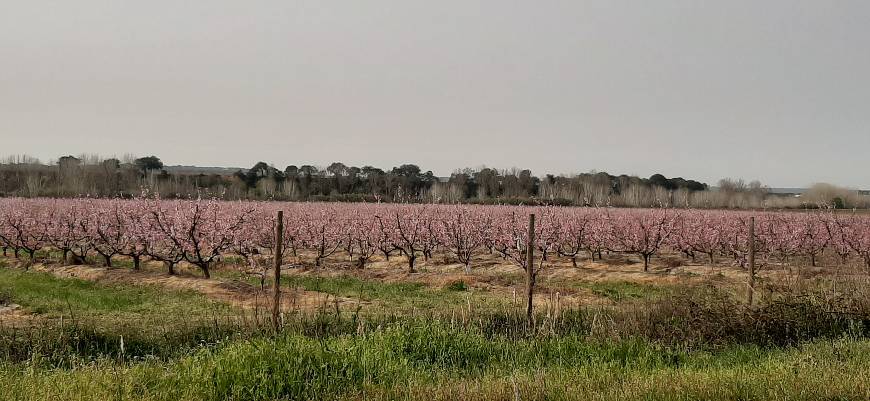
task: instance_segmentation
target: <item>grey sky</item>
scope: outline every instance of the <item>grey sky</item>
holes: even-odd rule
[[[442,176],[462,166],[528,167],[536,174],[599,170],[648,176],[655,172],[713,182],[725,176],[757,178],[773,186],[802,186],[819,180],[870,189],[870,1],[471,1],[467,0],[411,1],[34,1],[0,3],[0,154],[25,153],[47,159],[70,153],[158,155],[170,164],[249,166],[261,159],[282,168],[288,164],[325,165],[332,161],[388,167],[411,161]]]

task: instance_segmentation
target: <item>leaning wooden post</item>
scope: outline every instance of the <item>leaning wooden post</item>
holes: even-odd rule
[[[274,293],[272,313],[272,322],[276,333],[279,329],[280,292],[280,281],[281,271],[283,235],[283,211],[278,211],[275,229],[274,260]]]
[[[751,217],[750,220],[748,244],[748,253],[749,283],[748,302],[750,307],[753,305],[755,280],[755,217]]]
[[[535,233],[534,229],[535,223],[535,215],[530,213],[529,218],[526,266],[527,280],[527,317],[530,329],[532,327],[533,321],[533,294],[535,282],[534,259],[533,253],[535,241],[534,237]]]

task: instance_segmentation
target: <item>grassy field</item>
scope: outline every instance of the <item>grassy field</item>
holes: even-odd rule
[[[219,309],[219,305],[194,291],[167,291],[159,287],[136,286],[106,286],[79,279],[59,279],[47,273],[7,269],[0,269],[0,292],[26,307],[29,312],[48,317],[55,317],[63,315],[84,317],[118,323],[133,321],[161,319],[177,316],[199,315]]]
[[[458,282],[443,288],[433,289],[421,283],[407,282],[381,282],[345,275],[330,277],[325,277],[314,275],[289,275],[283,279],[282,285],[287,288],[323,293],[338,297],[368,302],[379,302],[392,308],[428,308],[444,306],[448,304],[455,304],[463,299],[461,293],[468,289]],[[259,279],[241,276],[238,272],[229,271],[224,273],[217,273],[221,277],[245,281],[252,285],[259,285]],[[272,286],[272,280],[268,278],[265,282],[267,286]]]
[[[5,399],[36,399],[259,400],[292,399],[508,399],[724,399],[866,399],[870,390],[870,375],[865,368],[870,361],[870,342],[846,339],[812,342],[790,349],[765,349],[754,346],[731,346],[715,352],[689,352],[659,347],[640,340],[611,343],[593,343],[579,337],[516,340],[486,336],[433,323],[408,323],[392,326],[367,335],[342,335],[316,339],[298,334],[233,342],[212,348],[203,349],[171,361],[124,362],[107,356],[83,364],[75,369],[41,367],[36,360],[0,369]]]
[[[368,311],[346,308],[286,311],[283,330],[277,334],[255,312],[196,291],[149,284],[64,278],[50,272],[0,267],[0,303],[21,305],[15,314],[0,314],[0,400],[325,400],[459,400],[470,399],[515,400],[767,400],[867,400],[870,394],[870,309],[866,300],[840,288],[836,300],[809,289],[767,297],[764,302],[749,310],[730,292],[708,284],[665,284],[619,280],[573,282],[554,278],[540,297],[552,297],[556,290],[597,297],[601,302],[584,307],[542,308],[530,328],[521,312],[495,300],[511,297],[482,277],[437,282],[381,280],[362,274],[288,274],[285,288],[377,304]],[[240,285],[251,280],[229,270],[216,273],[215,286]],[[470,294],[485,301],[468,308]]]

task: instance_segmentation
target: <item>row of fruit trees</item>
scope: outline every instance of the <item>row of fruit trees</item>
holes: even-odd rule
[[[528,215],[536,214],[533,248],[541,263],[555,257],[568,258],[576,266],[579,257],[600,257],[604,251],[638,255],[647,270],[651,259],[664,252],[681,254],[688,258],[713,261],[717,257],[727,257],[742,266],[746,263],[750,217],[756,218],[756,252],[768,260],[783,260],[801,256],[815,265],[821,255],[831,255],[843,263],[859,261],[870,269],[870,218],[861,215],[826,212],[721,211],[711,210],[445,205],[333,203],[228,202],[209,199],[166,200],[144,197],[135,199],[0,199],[0,244],[4,255],[29,255],[32,260],[40,250],[53,250],[69,263],[82,263],[86,256],[98,257],[110,266],[115,256],[129,257],[137,269],[144,258],[164,262],[171,274],[181,261],[197,266],[207,278],[210,266],[227,255],[238,255],[251,267],[272,256],[276,211],[284,210],[283,258],[304,253],[316,267],[332,255],[343,253],[361,268],[375,256],[403,256],[412,273],[419,258],[431,258],[436,251],[446,253],[470,271],[483,253],[496,253],[525,268],[528,241]]]

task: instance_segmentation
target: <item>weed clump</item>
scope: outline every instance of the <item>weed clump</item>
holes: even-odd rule
[[[609,331],[620,337],[628,335],[639,336],[665,345],[704,346],[718,346],[730,344],[754,344],[764,346],[793,346],[805,341],[843,336],[864,337],[870,336],[870,314],[850,308],[848,302],[842,299],[827,299],[811,294],[782,293],[768,297],[764,302],[754,307],[748,307],[733,296],[712,286],[700,286],[673,293],[666,297],[639,305],[633,305],[614,313],[612,317],[613,326]]]
[[[454,281],[445,286],[444,288],[446,291],[463,292],[468,290],[468,287],[464,281],[460,280],[456,281]]]

